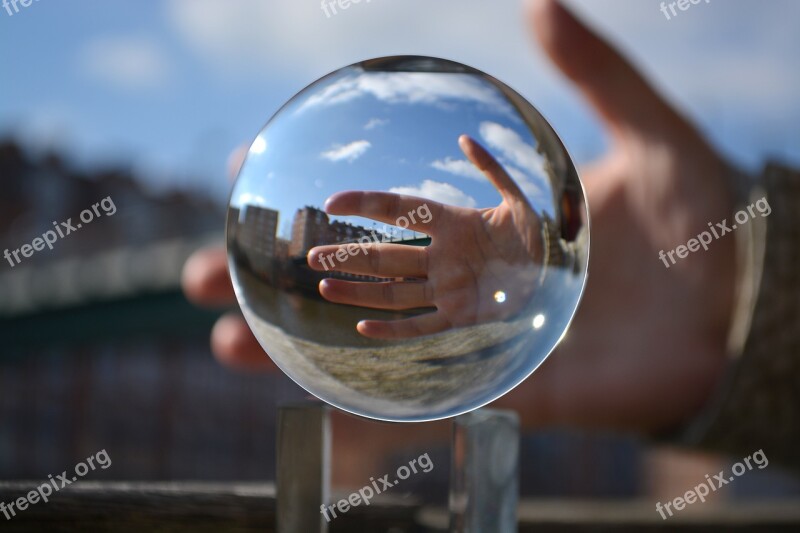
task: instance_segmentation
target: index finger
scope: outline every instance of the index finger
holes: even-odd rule
[[[369,191],[344,191],[333,195],[326,200],[324,208],[328,214],[346,216],[360,216],[389,224],[434,236],[436,223],[444,209],[444,205],[434,201],[417,197],[385,192]]]

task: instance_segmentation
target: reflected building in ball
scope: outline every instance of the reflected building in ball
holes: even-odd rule
[[[289,256],[294,257],[305,256],[310,249],[316,246],[354,242],[362,238],[367,237],[378,242],[382,236],[375,231],[371,232],[366,228],[339,221],[331,222],[328,215],[320,209],[310,206],[306,206],[296,212],[292,226],[291,242],[289,248]]]
[[[240,264],[246,265],[253,274],[273,286],[299,290],[314,298],[319,298],[317,286],[323,278],[333,277],[363,281],[369,280],[376,281],[383,279],[340,272],[319,272],[310,268],[305,260],[308,251],[317,246],[352,243],[366,237],[372,242],[381,242],[387,238],[383,232],[339,221],[331,221],[327,213],[317,207],[307,206],[297,210],[292,220],[290,240],[278,237],[279,212],[262,206],[249,204],[232,209],[228,221],[228,240],[233,243],[232,250]]]
[[[235,243],[235,247],[239,259],[244,260],[253,272],[270,281],[274,281],[276,275],[275,270],[278,245],[277,231],[279,218],[279,213],[275,210],[255,205],[246,205],[238,209],[231,210],[228,221],[228,239]]]

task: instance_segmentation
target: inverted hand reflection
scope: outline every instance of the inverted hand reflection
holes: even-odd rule
[[[390,224],[427,205],[430,215],[423,220],[410,221],[409,229],[430,235],[432,244],[422,247],[393,243],[373,243],[363,246],[363,253],[349,253],[345,261],[324,261],[347,247],[353,252],[353,244],[328,245],[311,248],[307,258],[309,266],[316,270],[329,269],[344,273],[394,279],[380,282],[359,282],[328,278],[320,282],[319,291],[330,302],[390,310],[433,308],[432,312],[393,321],[361,320],[356,329],[366,337],[385,339],[411,338],[510,317],[528,303],[541,273],[544,251],[541,223],[521,190],[491,154],[472,138],[463,134],[459,139],[460,147],[469,160],[482,172],[501,194],[502,201],[497,207],[480,209],[451,206],[416,197],[384,192],[350,191],[335,194],[326,201],[325,210],[332,215],[359,216]]]

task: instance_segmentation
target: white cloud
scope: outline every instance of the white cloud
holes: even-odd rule
[[[393,193],[419,197],[439,202],[444,204],[472,208],[476,207],[477,204],[476,200],[459,189],[449,184],[430,180],[425,180],[418,186],[414,186],[394,187],[389,190]]]
[[[530,196],[539,196],[546,190],[543,186],[546,174],[544,170],[544,158],[536,151],[534,147],[526,143],[514,130],[493,122],[486,121],[480,124],[480,136],[494,152],[499,161],[524,192]]]
[[[301,112],[317,107],[327,107],[348,102],[369,95],[385,103],[396,104],[403,103],[437,105],[456,102],[468,102],[481,104],[492,111],[515,117],[510,106],[501,94],[483,80],[467,74],[451,74],[443,76],[437,73],[415,72],[372,72],[342,78],[333,82],[322,91],[312,95],[305,100],[297,110]]]
[[[480,124],[480,136],[490,147],[519,167],[531,173],[544,174],[543,169],[544,159],[536,150],[534,146],[527,144],[516,131],[497,123],[485,121]]]
[[[267,205],[266,201],[263,196],[250,193],[246,192],[239,195],[238,204],[242,206],[249,205],[265,206]]]
[[[372,118],[364,126],[364,130],[371,130],[375,128],[384,126],[390,122],[388,119]]]
[[[353,162],[364,154],[371,146],[371,142],[364,140],[358,140],[345,145],[335,145],[330,149],[320,154],[320,156],[330,161],[335,162],[345,160],[349,162]]]
[[[500,162],[507,172],[518,185],[523,192],[530,197],[540,200],[545,197],[545,192],[542,187],[532,180],[526,173],[507,162],[508,161],[501,160]]]
[[[153,41],[143,37],[126,37],[111,36],[98,38],[88,43],[81,52],[79,59],[80,66],[88,76],[120,88],[132,90],[157,89],[168,83],[170,69],[166,62],[164,52]]]
[[[485,181],[487,179],[483,173],[468,160],[459,160],[448,157],[443,160],[436,160],[430,165],[435,169],[455,175],[481,181]]]
[[[513,130],[497,123],[487,121],[482,123],[480,127],[480,135],[494,156],[524,193],[536,201],[547,203],[547,195],[546,174],[543,167],[544,159],[533,147],[529,145]],[[436,160],[430,165],[435,169],[458,176],[480,181],[488,181],[485,175],[468,160],[447,157],[442,160]]]

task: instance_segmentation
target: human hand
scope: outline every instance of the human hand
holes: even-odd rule
[[[330,270],[352,274],[396,279],[392,281],[366,282],[326,278],[320,282],[320,294],[330,302],[391,310],[435,307],[433,312],[393,321],[362,320],[356,327],[366,337],[389,339],[407,338],[438,333],[448,329],[508,318],[518,312],[529,300],[542,268],[543,244],[540,221],[521,190],[489,152],[469,136],[461,135],[459,144],[466,157],[487,176],[503,197],[501,203],[494,208],[475,209],[447,205],[425,199],[383,192],[348,191],[332,195],[325,204],[326,212],[335,215],[360,216],[395,225],[399,219],[426,206],[430,215],[424,220],[412,220],[409,229],[429,235],[432,240],[429,246],[422,247],[391,243],[370,243],[359,253],[347,255],[345,261],[336,261],[336,253],[355,245],[351,244],[317,246],[309,251],[307,259],[309,266],[317,271]]]
[[[565,425],[610,428],[648,432],[668,428],[692,415],[706,402],[715,387],[725,363],[726,342],[734,291],[734,243],[730,235],[714,242],[708,251],[694,254],[668,269],[658,258],[658,251],[672,249],[705,229],[708,223],[729,218],[734,208],[729,166],[691,125],[655,93],[639,73],[608,44],[585,27],[555,0],[534,1],[530,20],[542,46],[559,68],[575,83],[602,119],[611,137],[611,149],[605,157],[582,172],[591,218],[592,249],[586,293],[569,331],[557,349],[529,379],[494,405],[517,409],[525,426]],[[234,302],[224,249],[200,251],[188,261],[184,273],[184,287],[191,300],[204,304]],[[227,315],[214,327],[211,344],[218,358],[229,366],[251,369],[275,368],[239,315]]]
[[[609,132],[612,147],[607,155],[581,172],[591,216],[591,250],[587,285],[580,308],[564,340],[533,376],[497,403],[517,409],[527,426],[562,424],[649,432],[668,429],[694,415],[714,391],[726,360],[726,343],[734,291],[734,242],[730,235],[712,243],[708,251],[695,253],[667,269],[658,256],[660,250],[671,250],[707,228],[707,223],[730,218],[733,211],[732,169],[704,138],[648,85],[636,69],[555,0],[541,0],[530,4],[529,19],[544,50],[591,104]]]

